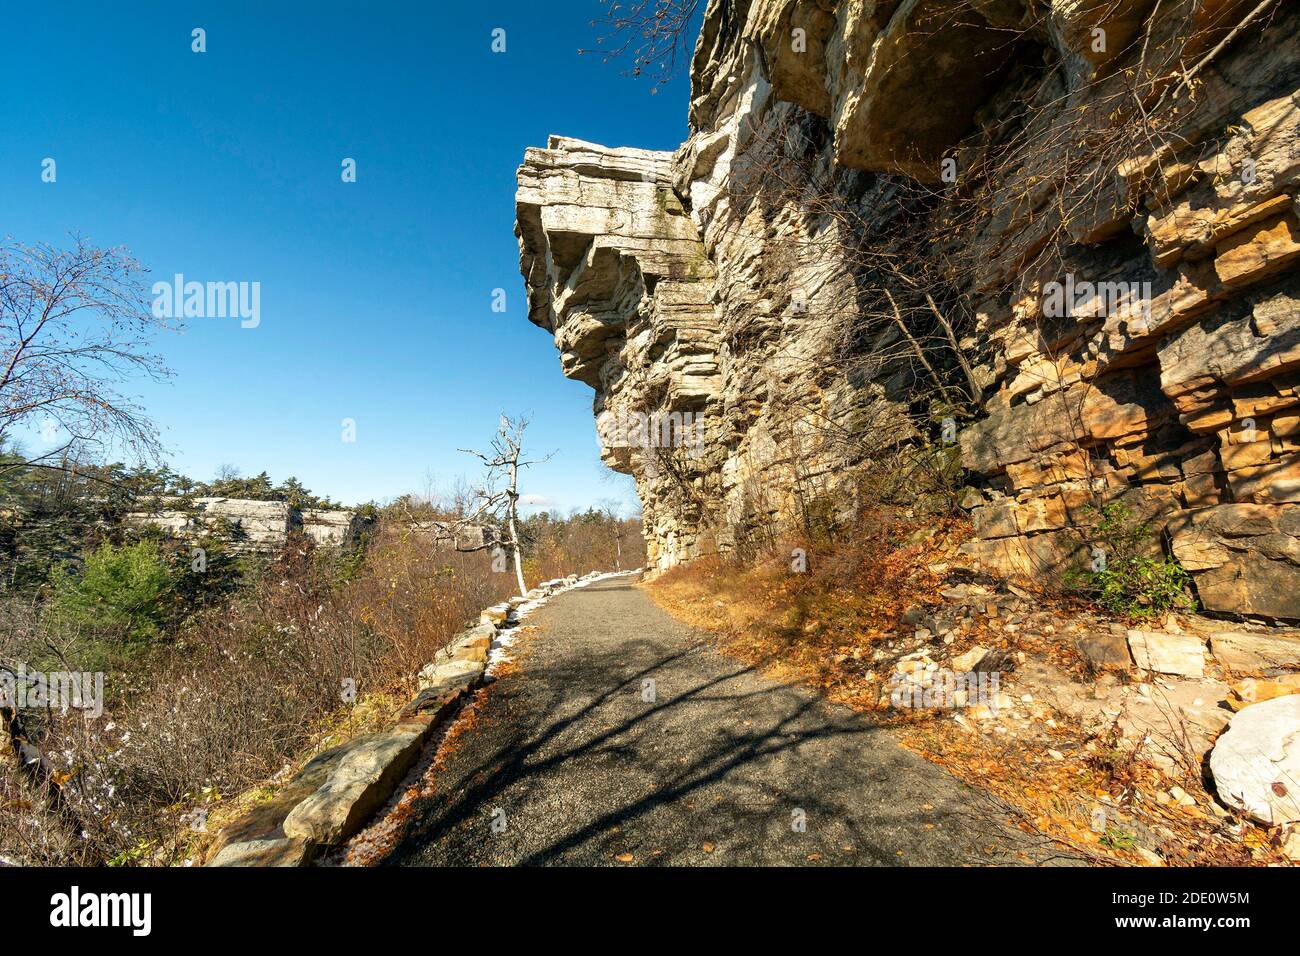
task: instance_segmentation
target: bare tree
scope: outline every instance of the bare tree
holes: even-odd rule
[[[634,78],[649,74],[656,88],[668,81],[676,71],[680,57],[688,59],[695,37],[695,21],[697,13],[703,5],[702,0],[601,0],[607,9],[604,16],[592,21],[590,25],[606,30],[597,40],[600,50],[579,49],[579,54],[598,54],[606,63],[626,57],[632,62],[626,73]]]
[[[622,571],[622,543],[628,532],[628,528],[623,516],[624,510],[624,503],[613,499],[602,499],[597,502],[597,507],[601,514],[607,518],[611,526],[615,544],[615,550],[616,570]]]
[[[523,459],[523,436],[529,421],[523,417],[512,419],[502,413],[499,428],[487,452],[470,449],[459,449],[480,459],[485,467],[484,485],[477,490],[467,514],[452,525],[450,531],[453,542],[458,540],[461,529],[489,518],[494,518],[505,525],[520,596],[525,596],[527,591],[522,569],[521,545],[518,529],[518,476],[522,468],[548,460],[550,455],[540,459]],[[496,546],[489,542],[468,548],[456,548],[461,551],[477,551]]]
[[[146,270],[122,248],[99,249],[78,235],[69,250],[42,244],[26,246],[7,238],[0,246],[0,445],[12,445],[15,428],[38,427],[56,447],[12,467],[69,468],[71,463],[110,450],[131,452],[139,458],[157,460],[161,451],[156,429],[140,408],[118,391],[119,386],[138,374],[158,381],[170,375],[159,357],[145,351],[154,332],[172,327],[170,321],[153,315],[138,277]]]

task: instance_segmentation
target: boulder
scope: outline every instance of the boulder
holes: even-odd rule
[[[1127,635],[1128,645],[1134,661],[1140,669],[1158,673],[1200,678],[1204,676],[1205,656],[1205,645],[1200,639],[1192,635],[1136,630],[1128,630]]]
[[[1081,655],[1093,669],[1099,671],[1111,668],[1129,669],[1134,662],[1130,653],[1128,641],[1124,635],[1107,631],[1085,634],[1076,638],[1075,645]]]
[[[452,641],[436,652],[432,666],[455,660],[486,662],[491,645],[497,634],[495,624],[480,624],[456,636]]]
[[[283,838],[282,824],[290,812],[307,797],[317,790],[337,767],[347,750],[347,745],[340,745],[317,754],[304,767],[282,786],[278,787],[269,798],[256,800],[231,823],[221,828],[209,852],[209,866],[229,844],[245,844],[267,842]],[[253,848],[247,847],[238,854],[244,859],[252,859]],[[266,858],[274,858],[276,854],[271,854]]]
[[[459,642],[455,645],[451,645],[440,650],[435,657],[435,663],[444,663],[452,661],[465,661],[485,663],[488,657],[491,643],[490,639],[480,638],[471,641]]]
[[[483,624],[488,624],[499,626],[506,622],[512,607],[507,603],[502,603],[488,608],[481,612],[480,621]]]
[[[400,711],[400,717],[405,718],[421,715],[426,716],[436,723],[440,721],[452,711],[462,696],[462,690],[458,689],[450,691],[440,690],[430,688],[422,691]]]
[[[316,846],[306,840],[287,838],[274,838],[245,841],[227,844],[207,865],[214,867],[302,867],[310,865],[315,855]]]
[[[1215,658],[1224,666],[1234,671],[1251,672],[1281,667],[1300,665],[1300,635],[1290,634],[1276,634],[1227,631],[1213,634],[1210,639],[1210,647]]]
[[[1248,706],[1233,717],[1228,729],[1219,739],[1210,755],[1209,765],[1220,801],[1268,826],[1300,822],[1300,696],[1291,695]]]
[[[290,838],[327,846],[337,845],[357,831],[372,812],[386,800],[416,758],[432,725],[406,722],[391,730],[357,739],[324,784],[289,813],[283,824],[284,833]]]
[[[1300,505],[1240,501],[1171,515],[1168,527],[1173,555],[1194,577],[1199,598],[1206,609],[1285,619],[1300,619]]]
[[[453,659],[440,663],[431,663],[421,670],[418,680],[418,686],[421,691],[429,690],[440,693],[467,687],[475,683],[484,674],[485,666],[482,661]]]
[[[1300,620],[1300,566],[1288,561],[1267,560],[1257,551],[1244,548],[1234,551],[1229,559],[1222,565],[1194,575],[1198,593],[1205,608],[1286,620]]]

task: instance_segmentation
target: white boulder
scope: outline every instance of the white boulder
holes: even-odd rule
[[[1210,768],[1220,800],[1266,825],[1276,825],[1300,821],[1300,696],[1291,695],[1249,706],[1233,717],[1227,731],[1220,737],[1210,755]]]

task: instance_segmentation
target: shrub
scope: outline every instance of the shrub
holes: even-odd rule
[[[78,711],[29,713],[28,730],[48,758],[77,826],[54,814],[11,768],[0,768],[0,860],[29,863],[137,865],[176,862],[190,853],[186,816],[272,777],[332,732],[353,733],[383,705],[395,711],[414,691],[418,672],[455,633],[477,620],[480,610],[512,594],[515,576],[493,571],[490,552],[462,553],[439,547],[401,519],[374,525],[363,547],[341,553],[318,548],[296,533],[274,557],[216,587],[203,575],[189,575],[189,545],[170,549],[149,538],[128,546],[105,545],[87,557],[82,575],[58,572],[49,614],[43,614],[37,594],[0,594],[0,663],[35,660],[33,654],[50,644],[71,670],[106,670],[106,709],[100,720],[87,720]],[[617,547],[608,525],[578,520],[550,527],[542,558],[551,577],[593,567],[595,546]],[[76,634],[91,627],[140,639],[167,631],[173,639],[142,645],[94,645]]]
[[[1155,557],[1150,552],[1155,548],[1149,524],[1134,520],[1130,510],[1123,502],[1114,501],[1097,509],[1098,520],[1093,532],[1093,550],[1096,557],[1091,567],[1074,567],[1067,572],[1065,585],[1082,593],[1113,614],[1134,618],[1143,618],[1174,609],[1190,608],[1195,605],[1189,594],[1190,576],[1175,560],[1166,556]]]
[[[54,592],[53,609],[55,614],[76,625],[85,627],[98,634],[117,637],[129,642],[141,642],[158,638],[174,611],[174,599],[177,583],[176,578],[155,541],[143,540],[134,544],[117,548],[107,541],[86,557],[81,577],[75,577],[63,567],[53,573]]]
[[[429,538],[395,522],[380,525],[367,544],[365,559],[357,569],[347,571],[346,613],[381,639],[392,673],[412,681],[418,671],[459,630],[476,621],[481,610],[513,594],[514,574],[492,572],[490,552],[461,553],[447,548],[434,548]]]

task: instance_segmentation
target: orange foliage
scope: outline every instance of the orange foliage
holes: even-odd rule
[[[668,571],[649,586],[651,595],[675,616],[718,636],[721,649],[750,665],[761,667],[774,678],[814,686],[833,700],[860,709],[874,709],[887,673],[874,673],[869,655],[882,640],[893,636],[903,611],[910,605],[932,600],[942,578],[925,563],[938,552],[954,549],[969,533],[961,523],[945,520],[937,523],[864,521],[849,540],[807,553],[807,571],[792,574],[791,563],[795,544],[751,565],[719,558],[707,558]]]

